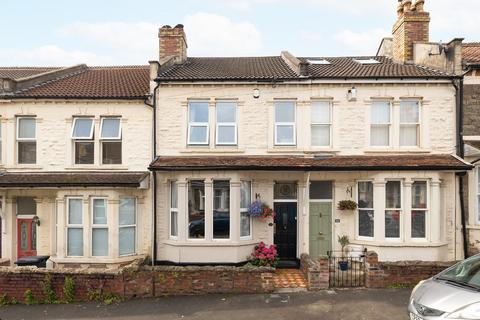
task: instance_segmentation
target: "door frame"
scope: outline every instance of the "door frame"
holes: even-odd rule
[[[19,239],[19,220],[32,220],[32,225],[33,223],[33,217],[34,219],[35,215],[17,215],[16,218],[16,229],[15,227],[16,233],[15,239],[16,243],[16,258],[19,259],[20,244]],[[38,239],[38,229],[37,228],[37,233],[36,242]],[[36,243],[36,247],[38,247],[38,243]],[[34,251],[37,252],[38,248]]]

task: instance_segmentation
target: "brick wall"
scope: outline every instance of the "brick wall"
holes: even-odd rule
[[[314,260],[307,254],[302,254],[300,262],[300,268],[302,272],[307,280],[307,284],[308,290],[317,290],[328,289],[329,285],[329,261],[328,257],[320,257],[316,260]]]
[[[463,134],[469,136],[473,136],[480,135],[480,85],[464,85],[464,123]]]
[[[77,300],[82,301],[88,300],[88,296],[95,290],[99,290],[105,294],[112,294],[125,299],[140,297],[151,297],[171,295],[187,295],[217,293],[263,293],[272,292],[274,288],[272,279],[273,269],[267,268],[217,267],[189,267],[160,266],[156,267],[128,267],[118,271],[88,271],[48,270],[24,267],[20,268],[10,268],[4,267],[0,268],[0,295],[7,294],[9,299],[15,298],[19,302],[24,301],[24,295],[26,290],[30,289],[36,298],[41,301],[45,298],[42,285],[46,276],[50,275],[52,284],[58,298],[62,299],[62,292],[66,276],[73,277],[75,284],[75,295]]]

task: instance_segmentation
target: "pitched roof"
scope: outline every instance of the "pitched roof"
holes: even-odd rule
[[[480,42],[474,42],[472,43],[463,43],[462,46],[462,51],[463,59],[464,63],[469,64],[480,64]]]
[[[397,78],[448,78],[448,74],[416,65],[409,65],[396,63],[388,57],[356,57],[298,58],[304,63],[310,60],[327,60],[330,64],[308,64],[308,76],[300,76],[279,56],[271,56],[269,57],[239,57],[227,58],[211,57],[207,58],[189,57],[184,63],[171,66],[160,70],[158,79],[166,81],[194,81],[219,80],[228,81],[243,80],[247,81],[256,80],[288,80],[311,79],[334,79],[357,78],[376,78],[380,79]],[[376,59],[380,63],[367,65],[356,62],[355,59]]]
[[[53,71],[61,69],[61,67],[0,67],[0,78],[8,78],[16,80],[41,74],[47,72]]]
[[[119,66],[97,67],[85,67],[70,73],[58,75],[58,78],[54,78],[55,74],[51,75],[42,82],[41,75],[37,74],[40,81],[32,83],[30,86],[2,95],[6,98],[42,98],[83,99],[144,99],[149,93],[149,66]],[[11,71],[3,73],[0,68],[0,79],[3,74],[17,75],[21,73]]]
[[[113,173],[101,172],[41,172],[43,173],[28,172],[16,173],[8,172],[0,175],[0,188],[17,187],[124,187],[139,188],[143,180],[149,176],[149,172],[117,172]]]
[[[451,155],[393,155],[391,156],[342,156],[320,157],[282,156],[216,156],[192,157],[162,156],[153,161],[150,165],[150,170],[167,171],[198,170],[253,170],[274,171],[281,170],[304,171],[356,171],[360,170],[367,171],[390,170],[470,170],[472,166]]]

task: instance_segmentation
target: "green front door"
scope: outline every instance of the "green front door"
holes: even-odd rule
[[[326,255],[328,251],[332,250],[332,202],[310,202],[309,233],[309,249],[311,258],[315,258],[321,255]]]

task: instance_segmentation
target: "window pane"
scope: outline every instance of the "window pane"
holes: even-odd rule
[[[189,122],[201,122],[208,123],[209,121],[208,113],[209,103],[207,102],[192,102],[190,103],[189,104]]]
[[[388,238],[399,238],[400,234],[400,211],[396,210],[387,210],[385,213],[385,237]]]
[[[119,229],[119,255],[134,254],[135,252],[135,227],[123,227]]]
[[[229,239],[230,223],[230,181],[214,181],[213,186],[214,197],[213,214],[213,237],[217,239]]]
[[[312,125],[311,128],[311,142],[312,146],[329,146],[330,144],[330,125]]]
[[[401,182],[399,181],[387,181],[386,186],[386,208],[401,208]]]
[[[83,229],[81,228],[68,228],[67,241],[68,245],[67,246],[67,255],[70,256],[83,256]]]
[[[83,222],[83,199],[69,199],[68,202],[68,224],[82,224]]]
[[[425,238],[426,236],[426,231],[425,233],[426,227],[426,212],[424,211],[412,211],[411,218],[412,238]]]
[[[359,213],[359,236],[366,237],[373,237],[374,235],[374,211],[372,210],[359,210],[358,215]]]
[[[323,123],[330,124],[331,120],[330,109],[330,102],[314,102],[313,104],[312,102],[311,115],[311,122],[314,123]]]
[[[77,141],[76,143],[75,141],[75,164],[93,164],[94,162],[94,142],[81,142]]]
[[[106,118],[102,119],[102,127],[101,138],[119,138],[120,136],[120,119],[110,118]]]
[[[31,246],[32,250],[36,250],[37,248],[37,224],[34,222],[32,222],[31,225],[31,230],[32,234],[31,241]]]
[[[136,223],[136,213],[135,202],[136,204],[135,198],[121,198],[120,201],[119,218],[119,222],[120,226],[127,225],[135,225]]]
[[[93,228],[92,231],[92,255],[95,256],[108,256],[108,229],[106,228]]]
[[[74,120],[74,130],[73,128],[72,138],[84,138],[91,139],[93,135],[92,133],[93,133],[92,129],[94,121],[93,119],[84,119],[78,118]]]
[[[17,215],[36,215],[36,203],[33,197],[17,197],[16,201],[17,207]]]
[[[190,143],[207,143],[208,139],[207,138],[208,133],[207,126],[190,126]]]
[[[118,141],[116,142],[102,142],[102,164],[121,164],[122,162],[122,142]]]
[[[275,121],[278,122],[295,122],[295,103],[291,102],[278,102],[276,103],[275,104]]]
[[[400,104],[400,122],[403,123],[418,123],[419,121],[419,105],[418,101],[402,101]]]
[[[178,236],[178,212],[174,211],[171,211],[170,221],[171,225],[171,230],[170,228],[171,236],[175,237]]]
[[[277,126],[276,127],[276,141],[277,143],[286,144],[293,144],[294,142],[294,126],[292,125],[279,125]]]
[[[372,104],[371,111],[371,123],[374,124],[383,124],[390,123],[390,103],[388,102],[375,102]]]
[[[242,181],[241,184],[241,198],[240,207],[246,209],[248,209],[251,203],[251,182],[249,181]]]
[[[297,199],[297,187],[296,183],[275,183],[274,188],[274,199]]]
[[[36,162],[36,142],[32,142],[20,141],[18,143],[18,163],[21,164],[35,164]]]
[[[418,131],[418,126],[416,125],[401,125],[400,128],[400,145],[403,146],[417,146],[418,144],[418,137],[417,139]]]
[[[205,194],[204,181],[189,181],[188,200],[189,238],[205,238],[205,233],[204,231],[205,227]]]
[[[236,122],[236,104],[234,103],[230,103],[224,102],[222,103],[217,103],[216,105],[217,123],[226,122]]]
[[[384,126],[374,125],[372,126],[371,127],[371,146],[389,146],[389,127],[388,125]]]
[[[373,183],[368,181],[364,182],[359,182],[358,185],[358,207],[361,208],[373,208]]]
[[[178,208],[178,192],[177,183],[174,181],[173,180],[170,184],[170,207],[173,208]]]
[[[107,224],[106,199],[93,199],[93,224]]]
[[[419,209],[423,209],[427,208],[427,185],[426,181],[415,181],[412,185],[412,208]]]
[[[36,135],[36,119],[32,118],[19,118],[18,121],[18,138],[21,139],[35,139]]]
[[[240,236],[243,237],[247,237],[251,235],[250,224],[250,215],[246,212],[242,212],[240,216]]]
[[[217,140],[219,144],[234,144],[235,142],[235,126],[227,126],[219,125],[217,128],[218,132],[217,133],[218,137]]]
[[[312,181],[310,182],[309,193],[309,199],[326,200],[331,200],[332,198],[332,182],[330,181]]]

